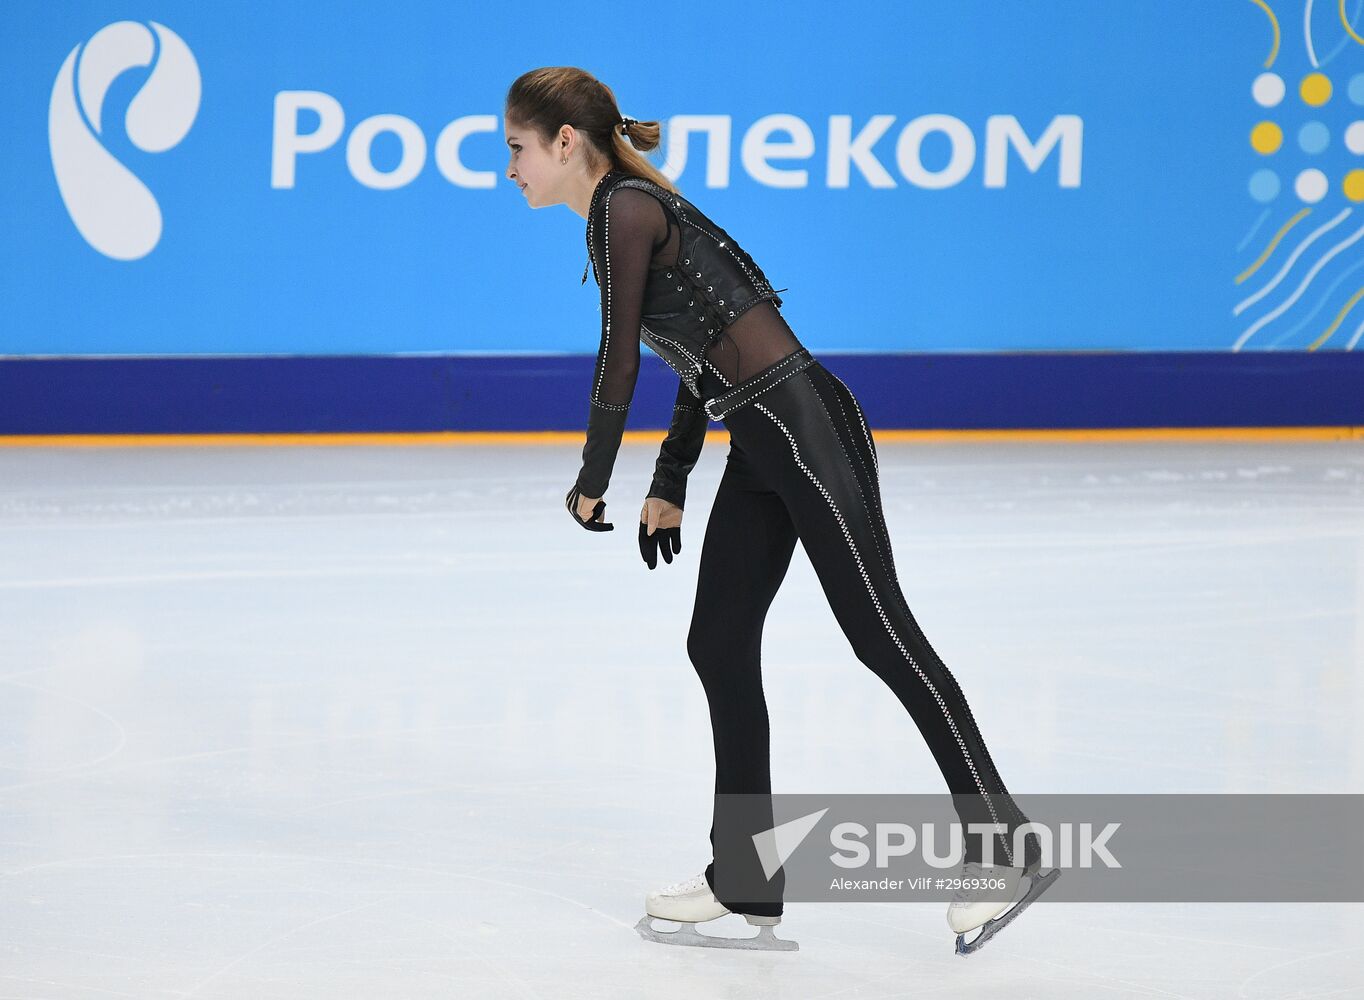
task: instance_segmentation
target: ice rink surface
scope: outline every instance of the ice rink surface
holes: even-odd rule
[[[650,572],[639,558],[634,529],[658,446],[625,444],[607,498],[612,534],[585,533],[562,508],[582,445],[0,449],[0,998],[633,998],[1286,998],[1364,997],[1364,904],[1036,904],[973,957],[956,957],[943,903],[788,903],[780,932],[802,948],[787,954],[662,947],[635,934],[645,891],[698,874],[708,861],[713,762],[707,703],[684,650],[704,525],[729,444],[712,436],[692,477],[680,560]],[[1364,442],[880,444],[882,488],[902,588],[925,633],[959,680],[1003,777],[1014,792],[1364,792]],[[941,792],[942,780],[912,721],[887,688],[853,657],[800,547],[767,622],[764,660],[776,792]],[[706,930],[748,935],[752,929],[731,915]]]

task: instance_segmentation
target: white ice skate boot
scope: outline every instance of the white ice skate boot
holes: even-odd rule
[[[637,932],[647,940],[668,944],[743,949],[791,951],[798,950],[798,942],[775,937],[773,929],[782,919],[778,916],[771,917],[743,914],[747,923],[759,927],[759,932],[750,938],[733,938],[702,934],[696,928],[697,923],[713,920],[730,913],[729,909],[716,899],[703,874],[646,894],[645,915],[636,925]],[[655,918],[679,923],[677,931],[658,931],[650,921]]]
[[[955,953],[959,955],[971,955],[1020,913],[1059,877],[1060,869],[1052,868],[1045,876],[1039,876],[1040,862],[1026,868],[998,865],[984,867],[979,862],[969,861],[963,865],[960,875],[963,885],[955,889],[947,913],[948,924],[957,935]],[[971,887],[970,880],[1004,880],[1005,889]],[[983,925],[981,933],[968,943],[965,934]]]

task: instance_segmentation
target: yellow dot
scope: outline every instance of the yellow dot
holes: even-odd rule
[[[1269,121],[1261,121],[1251,131],[1250,140],[1252,147],[1261,154],[1270,154],[1275,152],[1281,147],[1283,139],[1282,131],[1278,125]]]
[[[1351,171],[1345,176],[1342,186],[1343,192],[1348,199],[1355,202],[1364,201],[1364,169],[1356,169]]]
[[[1304,77],[1300,84],[1300,97],[1307,105],[1315,107],[1323,105],[1330,99],[1332,92],[1332,86],[1330,80],[1324,73],[1314,72]]]

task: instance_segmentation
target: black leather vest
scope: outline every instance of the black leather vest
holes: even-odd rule
[[[780,308],[782,300],[765,275],[752,258],[723,230],[685,198],[645,178],[626,174],[609,183],[610,190],[621,186],[638,188],[658,197],[677,224],[680,237],[677,266],[651,265],[645,290],[639,337],[675,371],[694,396],[702,398],[696,375],[703,370],[705,353],[744,312],[763,300],[771,300]],[[591,227],[595,220],[589,218],[588,245],[591,252]]]

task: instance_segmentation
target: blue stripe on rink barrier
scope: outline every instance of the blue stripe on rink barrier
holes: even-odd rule
[[[53,434],[229,433],[484,430],[581,430],[585,425],[593,355],[404,356],[324,356],[0,358],[0,435]],[[857,394],[874,429],[1032,429],[1364,425],[1364,352],[1262,352],[887,354],[822,352],[811,350]],[[632,430],[667,427],[678,380],[658,359],[645,354],[628,424]]]

